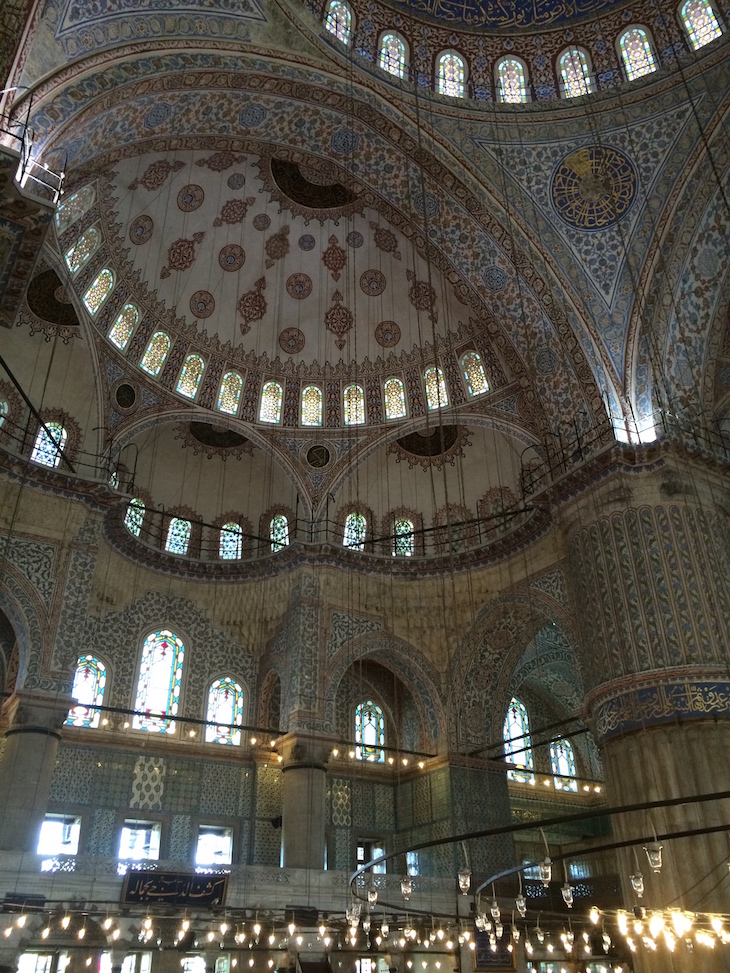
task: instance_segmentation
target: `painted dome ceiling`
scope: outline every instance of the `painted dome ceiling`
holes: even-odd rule
[[[512,30],[522,28],[542,28],[555,26],[620,5],[624,0],[386,0],[390,5],[410,14],[459,26]]]

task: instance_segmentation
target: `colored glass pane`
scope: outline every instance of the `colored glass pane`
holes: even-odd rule
[[[111,292],[114,282],[113,272],[105,267],[100,272],[83,297],[83,301],[89,313],[93,315],[97,312]]]
[[[681,16],[694,50],[698,49],[720,36],[722,32],[714,10],[708,0],[688,0],[681,9]]]
[[[560,789],[572,791],[577,791],[576,766],[573,748],[569,741],[562,739],[551,742],[550,749],[551,767],[554,775],[554,782],[556,789]]]
[[[406,519],[396,520],[394,527],[393,549],[392,552],[393,556],[413,556],[415,552],[415,545],[414,526],[412,521]]]
[[[559,62],[564,94],[566,98],[575,97],[587,94],[593,90],[589,72],[589,68],[587,58],[584,52],[576,48],[566,50],[561,56]]]
[[[628,81],[630,81],[652,72],[656,69],[654,55],[646,32],[640,28],[633,28],[622,34],[619,44]]]
[[[363,424],[365,421],[365,406],[364,393],[362,387],[358,385],[348,385],[344,391],[344,417],[345,425],[350,425]]]
[[[527,91],[524,66],[521,61],[516,58],[505,58],[500,61],[498,68],[499,95],[502,103],[523,103],[527,101]]]
[[[240,728],[243,722],[243,713],[244,699],[242,687],[230,677],[224,677],[214,681],[209,690],[206,717],[207,724],[205,734],[205,741],[228,745],[241,745],[241,732]]]
[[[170,349],[171,344],[170,339],[164,332],[157,332],[151,337],[139,366],[150,375],[156,377],[160,372]]]
[[[139,314],[135,306],[131,304],[127,304],[123,308],[112,326],[108,336],[110,341],[120,350],[124,351],[134,330],[138,323],[139,319]]]
[[[70,709],[66,721],[66,725],[95,728],[100,725],[100,711],[97,707],[102,705],[107,676],[105,664],[94,656],[90,654],[79,657],[70,694],[78,704]]]
[[[356,512],[351,512],[346,518],[344,530],[343,543],[345,547],[352,548],[361,551],[364,549],[367,525],[366,519],[364,515]]]
[[[273,517],[270,523],[270,531],[271,549],[273,553],[281,550],[289,544],[289,527],[287,517],[282,514],[278,514]]]
[[[472,396],[478,395],[488,391],[489,387],[480,356],[476,351],[469,351],[462,356],[461,362],[469,393]]]
[[[261,422],[276,423],[280,422],[282,401],[283,394],[281,385],[272,381],[265,384],[262,391],[259,418]]]
[[[346,44],[349,44],[351,33],[352,16],[349,7],[341,0],[331,0],[327,10],[325,22],[326,29],[333,34],[341,41]]]
[[[232,522],[228,522],[220,529],[219,542],[219,555],[221,559],[232,560],[240,559],[242,555],[242,528],[238,523]]]
[[[523,782],[532,782],[535,776],[531,773],[533,765],[528,715],[524,705],[516,699],[512,698],[509,705],[503,728],[503,733],[505,760],[516,768],[507,772],[508,779]]]
[[[165,547],[165,550],[171,553],[182,555],[187,554],[192,528],[191,522],[185,519],[176,517],[171,519],[168,529]]]
[[[79,219],[93,204],[95,197],[94,187],[86,186],[76,192],[66,199],[59,205],[55,215],[56,225],[59,231],[63,231]]]
[[[465,70],[463,61],[456,53],[448,52],[441,55],[438,62],[437,80],[439,93],[453,97],[463,97],[464,93]]]
[[[322,423],[322,391],[316,386],[307,386],[302,390],[301,405],[301,417],[302,425],[309,426],[320,426]]]
[[[187,357],[184,363],[177,385],[176,391],[180,394],[192,399],[196,395],[205,366],[204,360],[198,354],[192,354]]]
[[[145,506],[143,502],[137,498],[133,498],[129,503],[125,516],[125,526],[135,537],[139,537],[141,532],[145,511]]]
[[[65,259],[70,272],[74,274],[84,266],[98,247],[101,240],[100,232],[94,227],[89,227],[82,235],[79,239],[69,250],[65,255]]]
[[[392,33],[389,33],[384,35],[381,41],[379,60],[379,66],[384,70],[400,78],[404,77],[405,57],[405,44],[398,36]]]
[[[355,715],[355,724],[356,758],[373,762],[383,762],[385,740],[383,711],[379,706],[368,700],[357,705]]]
[[[67,443],[67,433],[60,422],[45,422],[45,427],[39,428],[31,455],[31,460],[38,464],[53,468],[59,465],[61,458],[61,452]]]
[[[392,377],[387,379],[384,385],[385,411],[387,419],[403,418],[406,414],[406,407],[404,387],[403,383],[398,377]]]
[[[237,373],[232,371],[226,373],[223,378],[218,396],[217,409],[228,414],[234,415],[237,413],[243,386],[243,378]]]
[[[448,397],[443,372],[440,367],[432,366],[425,371],[424,377],[426,392],[426,396],[429,410],[434,410],[448,405]]]
[[[9,402],[5,399],[0,399],[0,428],[4,424],[5,420],[9,413]]]
[[[133,718],[133,728],[155,732],[171,734],[175,732],[174,718],[178,711],[184,654],[185,648],[181,639],[169,630],[160,630],[147,636],[143,645],[135,702],[136,714]]]

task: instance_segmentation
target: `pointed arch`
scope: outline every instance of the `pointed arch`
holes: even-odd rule
[[[259,413],[259,421],[269,423],[276,424],[280,422],[283,397],[283,390],[281,384],[275,381],[267,381],[263,386],[261,394]]]
[[[386,742],[385,735],[385,722],[383,710],[379,705],[368,699],[357,704],[355,708],[354,725],[355,743],[355,758],[363,761],[383,763],[385,759],[384,747]]]
[[[139,322],[139,313],[135,305],[128,303],[122,309],[108,333],[108,339],[113,344],[121,351],[125,351],[129,341],[133,333]]]
[[[93,226],[85,230],[81,236],[65,254],[65,260],[69,271],[73,276],[87,263],[93,254],[98,248],[101,242],[101,235],[97,227]]]
[[[574,792],[577,791],[577,781],[576,764],[573,745],[565,738],[550,742],[550,755],[551,767],[554,777],[555,788]]]
[[[515,56],[502,57],[496,64],[497,85],[499,99],[502,103],[519,104],[527,102],[527,72],[525,64],[521,59]]]
[[[581,48],[573,47],[565,49],[559,56],[558,61],[562,93],[563,97],[567,98],[578,97],[592,92],[594,88],[588,54]]]
[[[104,268],[99,273],[86,292],[83,297],[83,302],[89,312],[92,316],[96,314],[109,296],[114,286],[115,281],[113,272],[108,268]]]
[[[466,67],[464,59],[454,51],[449,50],[441,53],[438,57],[436,75],[437,89],[440,94],[452,97],[463,98],[465,94],[466,74]]]
[[[388,31],[381,36],[379,47],[378,63],[381,69],[401,79],[404,77],[406,60],[406,44],[402,36],[394,31]]]
[[[405,388],[402,380],[396,376],[391,376],[384,382],[384,388],[385,410],[386,420],[405,418],[407,413],[406,406]]]
[[[301,398],[301,422],[303,426],[322,426],[322,406],[323,400],[322,391],[317,385],[307,385],[302,389]]]
[[[243,378],[237,371],[229,371],[224,374],[221,384],[217,401],[217,410],[231,415],[236,415],[238,411],[243,385]]]
[[[449,400],[446,384],[443,371],[439,366],[434,365],[427,368],[424,373],[424,380],[428,409],[432,411],[448,406]]]
[[[186,357],[176,388],[176,392],[188,398],[195,399],[205,367],[205,362],[201,356],[197,354],[191,354]]]
[[[70,709],[65,724],[78,727],[97,728],[101,721],[101,712],[98,707],[103,705],[108,675],[106,663],[96,655],[88,653],[79,657],[74,674],[71,693],[77,704]]]
[[[647,30],[642,27],[634,26],[625,31],[619,39],[618,46],[627,80],[632,81],[656,70],[656,60],[653,47]]]
[[[506,762],[512,765],[513,769],[508,771],[507,776],[509,780],[525,783],[534,783],[533,764],[533,757],[528,714],[524,705],[514,696],[509,703],[503,726],[504,754]]]
[[[466,383],[468,392],[471,397],[483,394],[489,391],[489,385],[484,368],[481,357],[476,350],[470,349],[461,356],[461,367]]]
[[[353,17],[350,6],[343,0],[330,0],[327,9],[325,19],[325,26],[328,31],[344,44],[349,45],[352,33]]]
[[[363,387],[354,383],[345,387],[343,394],[344,416],[344,422],[346,426],[365,424],[365,399]]]
[[[687,0],[680,8],[680,18],[689,38],[693,50],[697,50],[721,36],[722,30],[714,9],[709,0]]]
[[[179,708],[185,647],[181,637],[167,628],[150,632],[143,641],[134,704],[135,714],[131,723],[134,729],[173,735],[176,729],[175,718]]]
[[[205,742],[235,746],[240,746],[242,735],[241,727],[243,723],[245,704],[245,697],[242,685],[228,674],[214,680],[209,686],[207,696]]]
[[[154,378],[158,376],[163,366],[169,352],[171,345],[171,340],[165,332],[159,331],[154,333],[150,339],[144,354],[140,363],[140,368],[149,374]]]

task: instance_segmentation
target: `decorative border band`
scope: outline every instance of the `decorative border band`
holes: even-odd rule
[[[682,720],[723,717],[730,718],[730,682],[720,681],[684,681],[680,682],[647,686],[623,692],[600,702],[594,707],[593,716],[597,740],[601,743],[620,734],[649,726],[654,726]]]

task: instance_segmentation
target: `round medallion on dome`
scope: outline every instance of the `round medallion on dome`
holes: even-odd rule
[[[360,286],[364,293],[370,296],[379,296],[384,292],[386,285],[386,278],[380,271],[372,269],[366,271],[361,275],[360,282]]]
[[[141,215],[134,220],[130,225],[129,234],[130,239],[133,243],[138,245],[143,244],[149,241],[152,235],[154,226],[153,220],[148,215]]]
[[[312,291],[312,283],[311,279],[308,275],[301,273],[295,273],[288,278],[286,284],[287,291],[292,298],[299,300],[304,299],[310,295]]]
[[[360,232],[356,231],[352,231],[347,235],[346,241],[349,246],[353,248],[358,248],[362,246],[364,241],[363,236]]]
[[[245,252],[241,247],[235,244],[229,244],[222,248],[219,254],[219,263],[223,270],[232,272],[237,271],[242,267],[245,261]]]
[[[300,248],[304,251],[310,251],[315,247],[316,243],[314,236],[310,234],[303,234],[299,239],[298,244]]]
[[[620,150],[609,146],[590,146],[578,149],[566,156],[559,164],[553,176],[551,188],[553,206],[564,222],[575,228],[588,231],[604,229],[615,224],[627,213],[634,201],[637,190],[637,179],[634,167],[627,155]]]
[[[198,209],[204,200],[204,190],[199,185],[191,184],[182,188],[177,195],[177,204],[179,209],[183,212],[191,212]]]
[[[331,138],[330,143],[332,150],[339,154],[348,155],[352,153],[357,149],[359,142],[359,136],[351,127],[343,127],[333,134]]]
[[[375,331],[375,337],[377,341],[382,347],[387,348],[394,347],[400,341],[401,333],[399,326],[394,321],[384,321],[379,324]]]
[[[433,218],[438,214],[439,208],[439,202],[436,196],[430,193],[418,193],[413,199],[413,207],[415,211],[419,216],[427,218]]]
[[[281,348],[288,354],[295,354],[301,352],[305,344],[305,337],[302,331],[296,328],[289,328],[282,331],[279,336],[279,343]]]
[[[261,231],[268,229],[271,223],[270,217],[264,213],[260,213],[255,216],[252,222],[255,229]]]
[[[203,290],[198,290],[192,296],[189,303],[190,309],[193,314],[200,318],[207,318],[212,314],[215,308],[215,300],[210,292]]]
[[[328,448],[321,444],[315,444],[309,448],[306,455],[307,461],[310,466],[316,469],[322,469],[330,462],[330,452]]]
[[[536,354],[536,364],[539,371],[544,374],[551,374],[556,368],[558,361],[556,354],[551,348],[546,346],[539,349]]]
[[[235,172],[228,177],[227,184],[230,189],[237,190],[243,187],[245,183],[245,177],[243,173],[239,172]]]
[[[254,128],[262,124],[267,116],[267,111],[265,107],[258,103],[250,103],[239,115],[239,124],[245,128]]]
[[[507,276],[504,270],[495,264],[487,268],[483,273],[483,279],[486,286],[491,292],[497,294],[504,290],[507,282]]]

